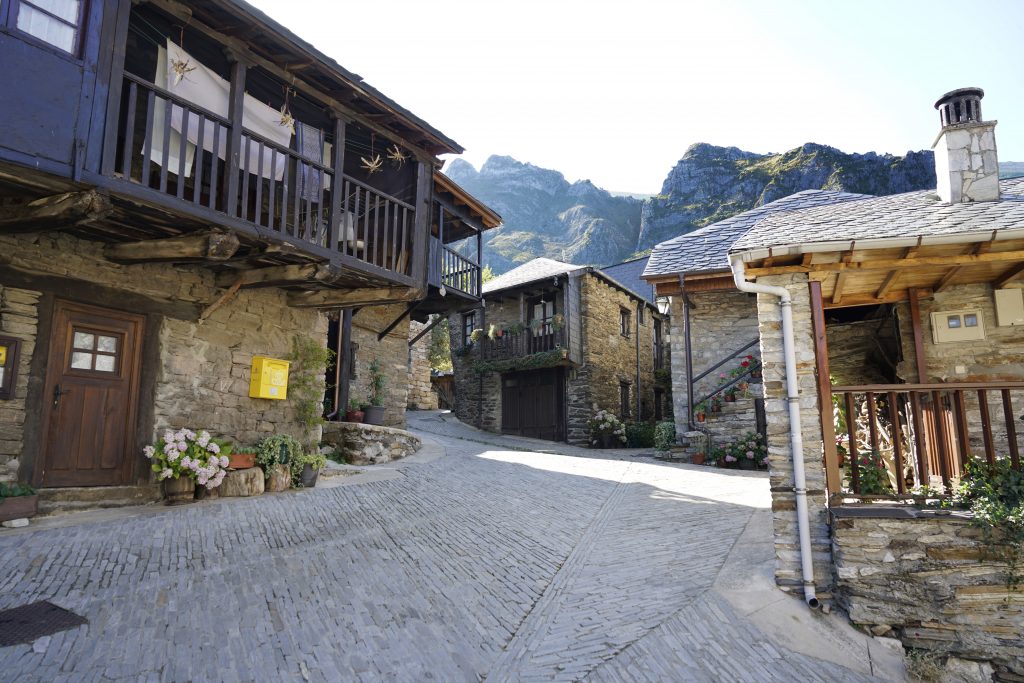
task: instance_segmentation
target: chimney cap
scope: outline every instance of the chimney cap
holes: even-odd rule
[[[984,97],[984,90],[979,87],[964,87],[946,93],[935,103],[934,108],[938,109],[943,105],[955,98],[974,97],[980,99]]]

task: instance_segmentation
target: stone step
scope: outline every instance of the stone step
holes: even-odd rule
[[[159,484],[137,486],[77,487],[42,488],[38,489],[40,515],[104,508],[110,508],[152,504],[160,500],[162,496]]]

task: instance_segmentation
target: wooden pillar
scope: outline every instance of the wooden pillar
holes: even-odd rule
[[[919,290],[912,288],[908,290],[908,295],[911,319],[916,362],[918,373],[918,382],[922,384],[928,383],[927,362],[924,349],[920,314],[919,297]]]
[[[350,396],[350,379],[353,360],[351,350],[353,309],[346,308],[341,310],[341,315],[336,363],[337,372],[336,383],[337,407],[342,418],[347,409]]]
[[[227,55],[231,65],[228,117],[231,124],[226,145],[226,163],[224,191],[224,212],[233,217],[237,215],[240,160],[242,141],[243,117],[246,75],[248,66],[247,61],[243,56],[232,50],[228,50]]]
[[[825,465],[826,487],[829,495],[840,492],[842,483],[841,474],[839,469],[832,408],[832,387],[829,368],[828,348],[821,285],[819,281],[809,281],[812,324],[815,346],[818,397]],[[857,467],[853,462],[850,467]]]
[[[411,275],[417,286],[426,287],[428,239],[430,228],[430,216],[432,201],[432,172],[430,164],[418,160],[417,165],[417,176],[413,238],[412,266]]]
[[[328,231],[325,242],[325,246],[333,251],[339,247],[339,241],[347,236],[341,233],[344,227],[341,223],[344,202],[344,210],[347,210],[347,197],[343,197],[345,193],[344,174],[346,130],[346,122],[341,115],[333,112],[334,124],[333,157],[332,163],[333,179],[331,187],[331,196],[330,219]]]

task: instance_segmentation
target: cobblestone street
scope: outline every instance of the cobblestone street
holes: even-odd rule
[[[251,499],[230,499],[177,508],[153,508],[108,519],[0,534],[0,609],[45,599],[85,616],[89,624],[23,645],[0,649],[0,679],[7,681],[539,681],[543,680],[656,681],[873,681],[868,668],[849,670],[823,651],[819,657],[789,648],[766,633],[728,596],[754,574],[750,552],[771,554],[768,480],[764,475],[667,464],[629,452],[540,453],[523,450],[530,442],[479,437],[427,414],[410,424],[435,433],[425,449],[437,457],[411,459],[373,481],[351,476],[341,485]],[[796,600],[778,594],[779,603],[805,610]]]

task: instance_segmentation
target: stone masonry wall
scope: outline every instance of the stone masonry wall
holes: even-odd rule
[[[636,300],[594,276],[583,278],[581,290],[581,309],[583,336],[583,362],[589,369],[591,410],[606,409],[622,418],[620,407],[620,382],[628,382],[630,386],[630,419],[636,419],[637,357]],[[653,312],[647,307],[639,332],[640,395],[642,406],[641,419],[653,417],[654,395],[653,352]],[[628,339],[620,334],[619,308],[627,308],[631,314],[631,330]]]
[[[359,346],[355,356],[355,378],[350,381],[350,397],[367,400],[370,395],[370,363],[376,358],[385,377],[385,426],[402,427],[406,423],[405,412],[408,404],[409,386],[409,322],[407,318],[403,320],[383,339],[378,341],[378,334],[406,310],[404,303],[385,306],[374,306],[362,308],[352,319],[352,341]]]
[[[758,335],[757,304],[753,296],[737,290],[722,292],[698,292],[690,294],[691,354],[694,376],[698,375],[720,361],[724,355],[734,351]],[[671,319],[672,395],[677,434],[688,431],[689,412],[686,375],[685,322],[681,295],[672,298]],[[717,423],[724,436],[752,431],[756,428],[752,403],[748,403],[749,411],[730,416],[729,424],[718,418]],[[694,396],[697,400],[718,385],[720,372],[713,372],[694,387]],[[756,346],[745,352],[757,356],[760,352]],[[721,370],[727,372],[735,366],[729,362]]]
[[[833,527],[838,599],[854,622],[882,635],[891,630],[906,646],[937,651],[968,659],[993,661],[1000,680],[1024,680],[1024,588],[1012,597],[1006,587],[1007,565],[991,552],[978,529],[964,519],[902,509],[903,518],[881,518],[844,515],[843,508],[838,509]]]
[[[409,349],[408,407],[417,410],[436,410],[438,406],[438,397],[431,387],[431,369],[429,355],[429,350],[431,335],[428,333]],[[409,337],[410,341],[426,327],[426,323],[411,321],[409,325]]]
[[[0,482],[17,481],[23,442],[23,427],[26,415],[26,400],[30,378],[29,365],[34,353],[38,322],[37,307],[40,293],[28,290],[0,286],[0,335],[21,339],[19,361],[17,369],[17,380],[12,400],[0,401]]]
[[[828,345],[829,371],[836,385],[855,385],[889,383],[889,379],[876,359],[878,351],[874,341],[881,333],[880,329],[891,325],[888,321],[869,320],[840,324],[827,324],[826,329]]]
[[[993,288],[987,284],[954,286],[920,302],[920,312],[924,352],[927,360],[927,377],[930,382],[1024,381],[1024,331],[1019,327],[999,327],[996,323]],[[932,337],[931,312],[960,310],[981,310],[986,339],[982,340],[935,344]],[[898,366],[900,377],[909,382],[917,382],[918,378],[909,304],[900,304],[897,308],[904,359]],[[996,449],[1005,454],[1006,432],[1002,403],[998,392],[988,392],[989,409]],[[976,453],[983,453],[983,436],[976,426],[981,424],[978,400],[975,392],[967,392],[966,397],[968,423],[971,427],[971,444]],[[1018,417],[1024,409],[1024,391],[1012,391],[1012,401]]]
[[[788,404],[786,393],[780,306],[778,297],[759,293],[757,300],[768,438],[770,483],[771,487],[776,558],[776,583],[786,591],[802,592],[797,519],[796,515]],[[830,543],[827,515],[820,421],[817,399],[814,344],[811,322],[810,299],[806,273],[758,278],[758,284],[787,287],[791,294],[803,445],[802,455],[806,474],[807,494],[815,581],[819,597],[827,597],[832,581]]]
[[[143,367],[143,373],[153,373],[153,395],[140,395],[140,404],[153,406],[152,436],[165,427],[201,427],[245,445],[268,435],[285,432],[302,438],[302,427],[295,419],[290,402],[248,398],[251,356],[260,355],[283,358],[290,352],[293,335],[301,334],[326,343],[326,318],[315,310],[288,307],[283,290],[269,288],[240,291],[203,322],[159,316],[159,361],[155,367]],[[218,298],[224,291],[214,286],[213,272],[202,267],[159,264],[118,265],[103,258],[101,244],[58,234],[0,236],[0,251],[14,269],[71,278],[167,303],[184,302],[202,308]],[[2,316],[23,341],[23,364],[43,349],[33,345],[34,331],[31,322],[38,294],[4,288],[5,300],[10,302]],[[0,442],[13,445],[21,441],[18,426],[19,412],[3,405],[5,436]],[[70,291],[62,295],[87,303]],[[39,321],[40,329],[50,321]]]

